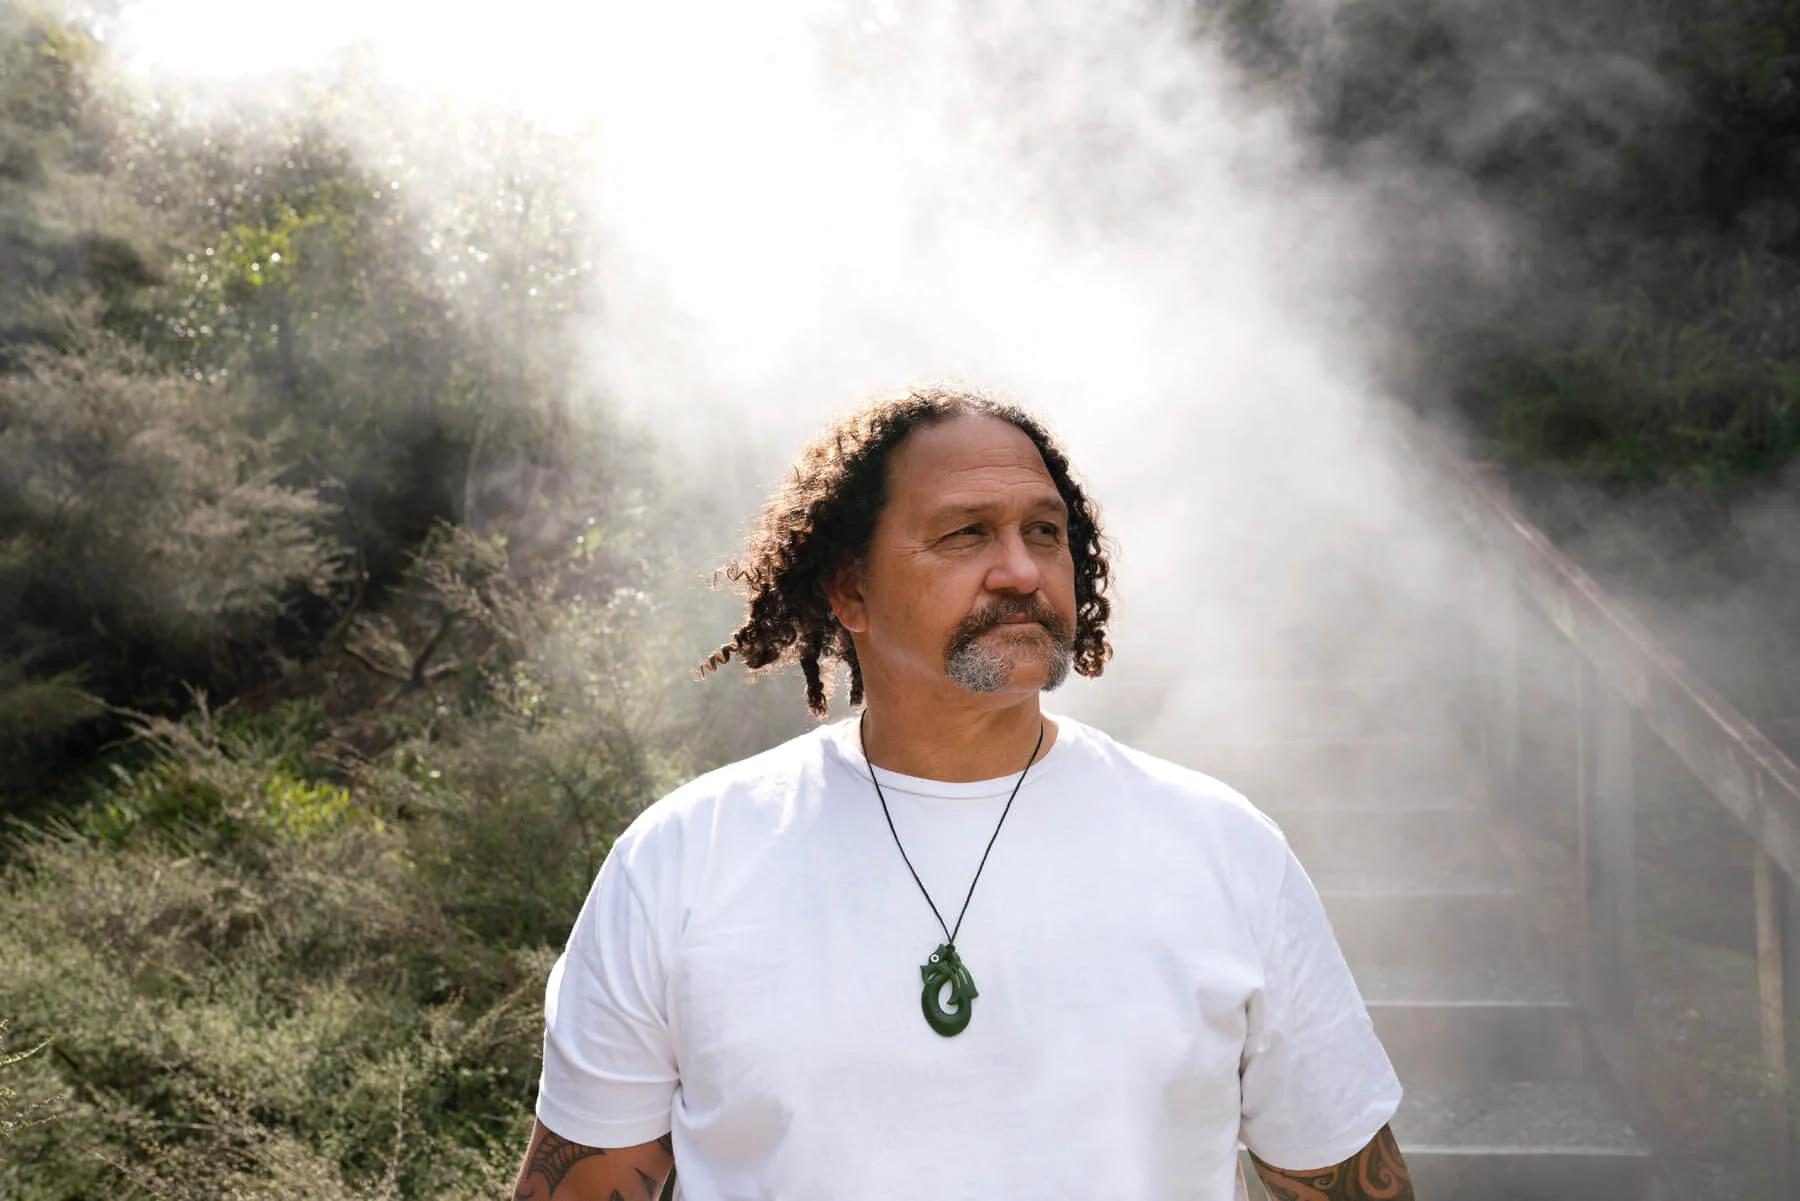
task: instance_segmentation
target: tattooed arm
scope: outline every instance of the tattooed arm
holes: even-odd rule
[[[534,1120],[534,1129],[515,1186],[513,1201],[656,1201],[673,1165],[671,1134],[631,1147],[602,1149],[569,1142]]]
[[[1413,1201],[1414,1196],[1407,1168],[1389,1127],[1384,1125],[1370,1143],[1354,1156],[1336,1165],[1310,1170],[1277,1169],[1251,1153],[1251,1159],[1272,1201]]]

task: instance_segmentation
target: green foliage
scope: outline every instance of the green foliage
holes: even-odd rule
[[[0,371],[13,362],[18,347],[61,342],[54,306],[94,299],[107,304],[156,277],[138,243],[138,229],[123,222],[95,229],[70,220],[70,213],[105,211],[105,202],[96,203],[94,179],[85,170],[106,135],[94,118],[91,87],[97,48],[84,33],[35,8],[10,5],[0,10],[0,184],[0,275],[8,285],[0,290]]]
[[[79,1103],[60,1138],[29,1140],[0,1172],[8,1196],[85,1196],[116,1189],[121,1172],[153,1195],[210,1197],[189,1170],[208,1161],[230,1166],[231,1191],[324,1188],[327,1195],[471,1195],[494,1187],[516,1159],[535,1070],[542,984],[554,945],[499,942],[462,924],[445,902],[459,879],[482,878],[494,847],[421,833],[439,858],[456,845],[470,860],[423,872],[410,867],[407,842],[397,831],[364,825],[262,846],[252,859],[241,844],[222,854],[176,840],[139,841],[122,848],[70,837],[28,843],[4,901],[0,955],[22,968],[0,984],[3,1003],[28,1008],[59,1034]],[[463,816],[538,802],[521,786],[500,802],[465,792],[418,819],[424,827],[455,828]],[[561,840],[531,844],[517,852],[550,879],[568,875],[568,859],[590,864],[596,848]],[[546,920],[560,937],[573,911]]]
[[[40,1054],[49,1044],[48,1038],[23,1051],[7,1051],[7,1034],[11,1023],[9,1018],[0,1018],[0,1142],[24,1129],[55,1120],[46,1100],[25,1100],[11,1082],[18,1078],[22,1070],[17,1065]]]
[[[1498,346],[1470,372],[1465,406],[1484,419],[1484,430],[1498,450],[1515,465],[1538,469],[1560,467],[1574,476],[1607,485],[1644,486],[1680,482],[1714,493],[1741,480],[1768,474],[1800,452],[1800,364],[1746,356],[1736,349],[1729,331],[1712,324],[1662,322],[1644,313],[1602,313],[1595,318],[1596,329],[1579,329],[1571,343],[1552,348],[1499,334],[1489,340]]]
[[[643,446],[578,388],[576,325],[589,262],[565,174],[581,168],[570,148],[510,119],[471,120],[448,149],[415,138],[353,71],[288,112],[241,105],[205,116],[119,80],[87,33],[56,13],[0,5],[0,402],[0,788],[17,821],[0,853],[0,1006],[36,1053],[0,1063],[0,1195],[11,1199],[500,1197],[529,1130],[546,976],[608,846],[646,802],[725,750],[803,722],[795,689],[791,710],[691,684],[703,611],[657,604],[671,508]]]
[[[56,1129],[16,1131],[12,1150],[0,1158],[0,1190],[10,1197],[288,1195],[472,1195],[491,1187],[515,1149],[534,1066],[545,951],[466,948],[413,885],[397,836],[362,827],[270,848],[252,860],[161,840],[117,848],[67,834],[30,837],[1,897],[0,954],[9,965],[0,995],[52,1031],[73,1101]],[[471,1006],[453,988],[476,963],[487,1002]]]
[[[416,863],[458,925],[488,942],[556,942],[585,895],[613,836],[647,802],[676,783],[685,763],[654,748],[672,742],[668,682],[680,678],[669,662],[667,640],[656,635],[643,597],[623,592],[598,605],[581,600],[540,611],[529,651],[489,677],[484,702],[444,712],[432,726],[398,743],[393,754],[402,771],[372,782],[388,809],[421,815],[413,839]]]
[[[144,763],[135,768],[112,762],[113,783],[79,816],[82,831],[112,845],[125,845],[135,834],[158,833],[202,840],[216,849],[248,840],[277,843],[320,836],[356,821],[380,827],[379,819],[353,808],[348,790],[328,780],[311,777],[302,748],[321,735],[323,725],[317,702],[294,701],[254,716],[213,715],[202,695],[190,715],[181,721],[143,714],[134,719],[134,738]]]
[[[545,578],[521,575],[502,540],[443,525],[429,537],[380,611],[357,615],[340,651],[298,697],[213,710],[201,695],[182,720],[142,714],[78,821],[22,831],[0,886],[0,1011],[29,1015],[31,1036],[56,1033],[55,1087],[69,1096],[57,1134],[22,1129],[0,1164],[0,1194],[27,1199],[123,1196],[499,1196],[517,1163],[536,1077],[543,981],[613,836],[653,797],[693,770],[677,747],[692,716],[672,695],[683,655],[663,613],[640,589],[612,587],[620,556],[588,537]]]
[[[280,444],[253,438],[237,424],[234,400],[219,387],[161,372],[141,351],[104,332],[84,331],[76,353],[24,348],[17,371],[0,376],[0,531],[5,531],[0,587],[0,709],[29,713],[27,721],[5,725],[13,748],[2,774],[29,777],[22,767],[43,744],[101,711],[95,693],[126,702],[159,702],[167,677],[239,679],[265,653],[268,634],[290,611],[296,596],[330,597],[342,571],[342,555],[325,528],[330,509],[319,497],[278,484]]]
[[[0,8],[0,263],[10,283],[0,302],[0,747],[0,777],[27,796],[55,778],[57,749],[98,716],[127,736],[83,776],[66,775],[57,809],[15,829],[0,874],[0,1007],[49,1048],[0,1072],[20,1096],[61,1098],[55,1129],[13,1121],[34,1108],[1,1101],[0,1194],[12,1198],[501,1196],[530,1122],[545,976],[601,858],[623,824],[682,771],[695,714],[666,696],[691,657],[643,591],[657,570],[656,497],[639,448],[570,393],[580,233],[556,172],[564,156],[529,129],[470,126],[457,161],[425,164],[426,150],[365,119],[355,149],[325,121],[241,109],[203,121],[118,83],[86,35],[54,18]],[[313,114],[342,101],[381,113],[379,96],[310,98]]]
[[[172,227],[165,285],[142,290],[118,323],[164,356],[203,378],[235,379],[257,399],[249,427],[292,431],[290,481],[329,492],[342,511],[338,532],[379,589],[399,577],[411,548],[440,520],[524,534],[588,485],[593,434],[568,408],[577,341],[570,334],[584,238],[562,174],[577,161],[571,152],[514,125],[468,122],[449,156],[394,122],[355,121],[363,146],[354,150],[329,119],[334,112],[383,112],[397,102],[351,77],[308,96],[298,117],[246,108],[204,118],[175,135],[166,114],[127,94],[113,99],[110,170]]]
[[[246,634],[279,614],[290,586],[329,591],[334,581],[334,546],[318,529],[327,507],[316,498],[276,484],[278,446],[252,438],[236,426],[230,395],[157,372],[140,352],[98,333],[80,356],[26,351],[21,370],[0,379],[0,458],[6,465],[6,491],[0,495],[0,516],[12,533],[13,545],[33,556],[22,571],[37,580],[64,578],[67,590],[57,604],[75,603],[108,624],[193,654]],[[117,564],[130,561],[135,569],[121,577]]]
[[[623,531],[644,513],[640,457],[626,435],[594,416],[593,398],[571,393],[583,237],[562,176],[578,161],[540,133],[508,121],[470,122],[447,152],[368,114],[391,112],[393,101],[350,73],[291,112],[249,105],[203,116],[113,76],[97,43],[58,9],[0,12],[0,177],[0,371],[0,712],[22,720],[0,724],[0,802],[17,811],[54,807],[72,762],[119,729],[117,708],[178,713],[189,684],[223,698],[276,681],[289,664],[353,638],[378,661],[412,631],[383,629],[407,604],[383,607],[388,590],[409,588],[409,565],[446,522],[505,541],[520,572],[560,559],[583,530],[605,530],[585,562],[587,579],[610,587],[646,565]]]
[[[67,670],[44,678],[33,678],[26,675],[21,665],[16,663],[0,663],[0,732],[8,745],[0,757],[20,757],[38,740],[61,733],[103,712],[104,704],[79,686],[82,673],[78,670]]]
[[[47,825],[20,836],[0,897],[0,1011],[31,1015],[32,1033],[56,1031],[60,1078],[73,1099],[57,1137],[20,1131],[17,1156],[0,1158],[0,1192],[13,1197],[150,1196],[494,1196],[515,1165],[536,1072],[543,979],[612,836],[654,795],[687,769],[644,741],[658,734],[656,613],[636,595],[561,602],[504,585],[508,562],[492,543],[445,529],[419,561],[397,605],[459,616],[436,650],[471,661],[363,709],[334,716],[315,699],[278,703],[258,713],[210,710],[202,697],[184,720],[139,716],[134,746],[75,826]],[[419,659],[407,639],[436,626],[403,616],[393,623],[402,663]],[[371,716],[393,737],[385,747],[358,754]]]
[[[1434,408],[1446,397],[1501,457],[1541,479],[1604,483],[1615,489],[1694,488],[1700,508],[1714,503],[1709,493],[1768,477],[1800,450],[1793,399],[1800,358],[1791,307],[1800,284],[1800,199],[1792,189],[1790,150],[1799,131],[1800,12],[1778,0],[1706,0],[1648,10],[1632,3],[1569,6],[1514,0],[1472,6],[1449,0],[1361,0],[1327,7],[1233,0],[1207,16],[1252,77],[1293,108],[1329,163],[1413,179],[1426,198],[1483,208],[1511,257],[1504,281],[1419,232],[1431,206],[1405,211],[1387,247],[1403,301],[1388,317],[1419,343]]]
[[[471,675],[499,656],[514,656],[528,631],[530,593],[509,575],[504,536],[478,537],[464,527],[438,523],[414,552],[402,578],[383,611],[355,614],[344,649],[374,675],[393,681],[398,693],[412,692],[451,674]]]

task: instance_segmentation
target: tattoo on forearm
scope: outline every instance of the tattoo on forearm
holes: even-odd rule
[[[560,1184],[577,1163],[584,1159],[605,1154],[603,1149],[574,1143],[546,1129],[543,1138],[535,1150],[526,1173],[526,1183],[515,1195],[515,1201],[526,1201],[537,1192],[528,1185],[531,1177],[540,1177],[545,1181],[544,1198],[553,1197]]]
[[[638,1173],[645,1190],[646,1201],[658,1201],[667,1178],[663,1181],[654,1180],[640,1169]],[[673,1156],[673,1136],[671,1131],[661,1136],[656,1140],[659,1147],[671,1157],[671,1171]]]
[[[1252,1153],[1252,1160],[1273,1201],[1413,1201],[1413,1192],[1408,1171],[1390,1129],[1385,1126],[1358,1155],[1335,1166],[1314,1172],[1292,1173],[1266,1164]]]

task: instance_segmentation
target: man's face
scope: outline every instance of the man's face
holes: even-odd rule
[[[1004,701],[1059,686],[1070,667],[1075,619],[1074,572],[1067,527],[1067,510],[1035,446],[1023,432],[1002,419],[962,415],[914,431],[890,454],[886,500],[861,571],[842,573],[831,594],[840,619],[856,636],[864,681],[881,686],[987,694]]]

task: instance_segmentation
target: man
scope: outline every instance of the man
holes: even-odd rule
[[[655,1198],[675,1163],[688,1200],[877,1201],[888,1198],[1223,1200],[1242,1195],[1235,1151],[1242,1140],[1275,1199],[1412,1198],[1407,1171],[1387,1126],[1402,1093],[1311,886],[1275,824],[1220,782],[1125,747],[1087,724],[1041,711],[1038,697],[1074,671],[1098,677],[1107,658],[1108,568],[1096,512],[1049,435],[1020,409],[939,389],[873,405],[837,423],[812,445],[764,511],[746,557],[726,570],[749,591],[746,621],[706,665],[800,663],[814,715],[827,714],[826,662],[842,661],[859,714],[698,778],[647,808],[614,843],[549,981],[538,1117],[515,1196],[555,1201]]]

